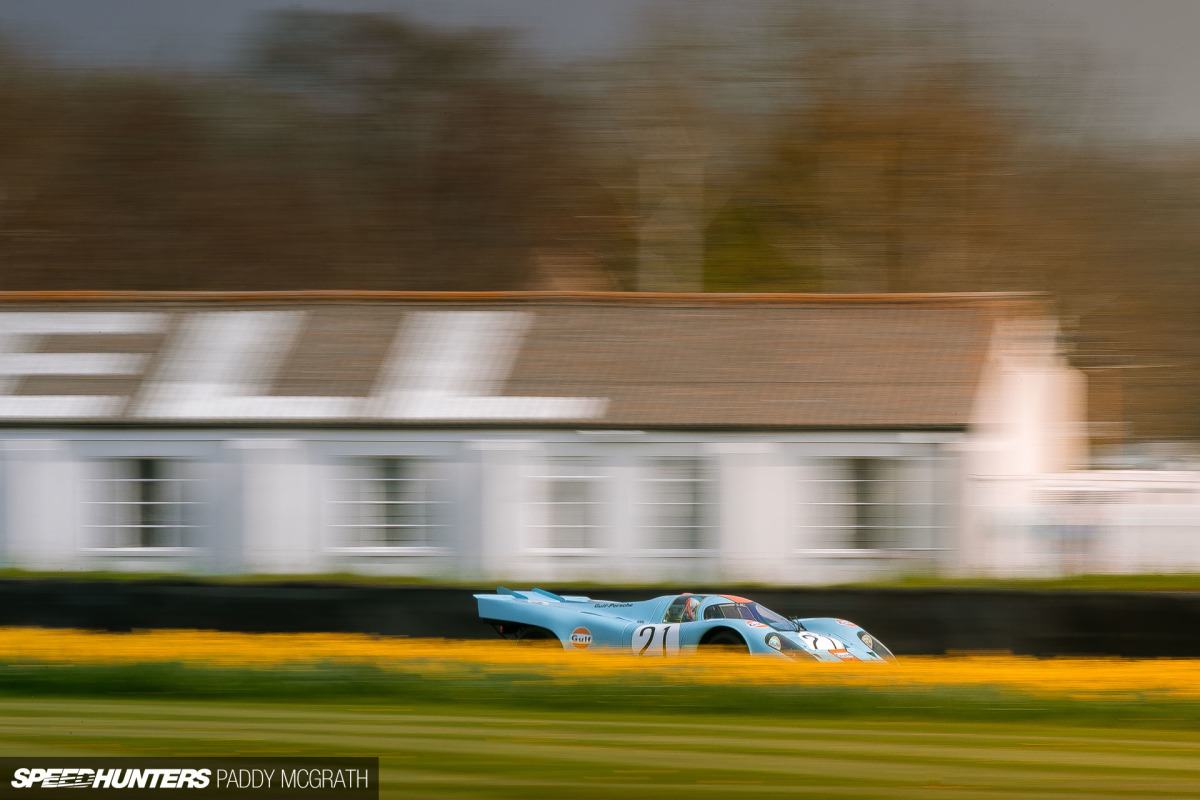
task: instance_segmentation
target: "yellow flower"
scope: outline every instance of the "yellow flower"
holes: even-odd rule
[[[1083,698],[1125,698],[1150,694],[1181,698],[1200,698],[1200,660],[1067,658],[1047,659],[1001,655],[900,658],[896,663],[831,664],[787,661],[722,654],[698,654],[669,658],[639,658],[623,652],[569,652],[552,648],[520,646],[511,642],[416,639],[348,634],[247,634],[189,630],[162,630],[112,633],[26,628],[0,628],[0,663],[94,664],[175,662],[204,667],[243,667],[302,666],[317,663],[369,664],[396,671],[439,677],[524,675],[561,682],[612,682],[639,676],[691,685],[849,685],[885,689],[988,686],[1031,693]]]

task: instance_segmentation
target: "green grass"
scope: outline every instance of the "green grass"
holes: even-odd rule
[[[855,714],[852,718],[787,702],[755,715],[678,714],[639,697],[601,708],[550,710],[541,707],[500,709],[463,701],[374,702],[369,705],[73,698],[0,698],[0,756],[191,755],[380,756],[384,798],[554,798],[558,800],[829,797],[912,798],[1194,798],[1200,785],[1200,745],[1193,730],[1130,728],[1109,724],[1084,727],[1054,722],[906,721]]]
[[[982,687],[908,687],[883,690],[849,684],[762,685],[733,678],[726,684],[702,685],[674,681],[671,673],[657,670],[623,675],[618,683],[579,677],[554,679],[534,666],[525,671],[493,671],[469,664],[425,670],[417,663],[385,669],[377,666],[330,663],[256,668],[213,667],[159,662],[144,664],[0,664],[0,698],[109,698],[234,702],[257,700],[281,703],[379,705],[438,704],[448,707],[466,706],[501,713],[519,711],[596,713],[615,708],[637,708],[677,717],[773,716],[781,709],[803,709],[806,714],[839,718],[855,724],[878,721],[1005,722],[1200,729],[1200,703],[1150,694],[1098,699],[1026,694],[1009,689]]]

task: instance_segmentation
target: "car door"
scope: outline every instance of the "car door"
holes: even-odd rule
[[[630,651],[635,655],[661,657],[678,655],[680,649],[681,635],[683,628],[696,622],[702,598],[695,595],[686,594],[671,598],[656,619],[631,625],[628,629]]]

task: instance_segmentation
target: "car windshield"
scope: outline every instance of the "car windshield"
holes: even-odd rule
[[[749,603],[748,605],[752,608],[758,620],[767,624],[777,630],[784,631],[795,631],[799,630],[798,625],[790,620],[758,603]]]
[[[704,619],[744,619],[765,623],[776,630],[794,632],[800,629],[797,624],[760,604],[753,602],[743,603],[724,603],[712,606],[705,610]]]

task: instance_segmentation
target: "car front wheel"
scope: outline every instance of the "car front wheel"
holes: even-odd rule
[[[714,632],[707,637],[701,642],[701,646],[706,647],[718,648],[725,651],[730,652],[748,653],[749,649],[743,639],[737,634],[726,629],[722,629]]]

